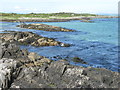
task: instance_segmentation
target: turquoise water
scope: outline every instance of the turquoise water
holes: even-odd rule
[[[26,48],[30,51],[32,52],[36,52],[39,54],[47,57],[54,60],[64,59],[65,58],[69,60],[71,64],[83,66],[89,66],[96,67],[105,68],[109,69],[113,71],[118,71],[118,49],[118,22],[117,18],[112,18],[110,19],[93,19],[94,23],[89,23],[77,21],[63,22],[44,22],[44,24],[52,25],[57,26],[68,28],[76,30],[76,32],[52,32],[42,31],[30,29],[22,29],[15,26],[19,24],[20,23],[8,23],[4,22],[2,25],[2,28],[0,28],[1,31],[5,30],[24,31],[30,31],[46,37],[54,38],[59,41],[61,41],[65,43],[68,43],[72,45],[71,47],[60,47],[56,46],[44,47],[39,47],[25,46],[21,46],[21,48]],[[89,63],[87,64],[74,63],[71,61],[71,57],[75,57],[75,56],[79,57],[85,61]],[[61,57],[59,58],[54,58],[56,57]],[[35,23],[40,23],[38,22],[37,22]]]
[[[113,18],[114,19],[98,19],[92,20],[96,22],[92,23],[86,23],[78,21],[69,22],[57,23],[45,23],[45,24],[57,26],[68,28],[77,30],[77,31],[81,31],[87,34],[79,34],[79,32],[77,34],[79,35],[70,35],[72,34],[65,36],[67,37],[74,40],[80,40],[93,41],[97,41],[101,42],[114,44],[117,45],[118,43],[118,39],[117,41],[118,35],[118,26],[117,22],[118,23],[117,19]]]

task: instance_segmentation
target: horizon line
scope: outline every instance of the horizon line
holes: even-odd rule
[[[0,11],[0,13],[10,13],[23,14],[28,14],[33,13],[40,14],[44,14],[57,13],[69,13],[82,14],[119,14],[117,13],[96,13],[84,12],[23,12],[25,13],[21,12],[8,12]]]

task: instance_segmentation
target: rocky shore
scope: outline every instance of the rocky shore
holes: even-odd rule
[[[60,27],[54,26],[43,24],[20,24],[22,25],[17,25],[17,27],[25,28],[29,29],[33,29],[46,31],[50,31],[59,32],[57,31],[66,32],[72,32],[76,30],[73,30]]]
[[[71,20],[73,19],[44,19],[36,18],[38,19],[34,18],[27,18],[23,19],[15,19],[17,20],[13,19],[1,19],[0,21],[5,22],[66,22]],[[75,20],[76,20],[76,19],[75,18]]]
[[[54,40],[56,39],[51,38],[43,37],[34,33],[30,32],[23,32],[11,31],[7,31],[3,33],[0,33],[0,39],[3,39],[3,41],[8,42],[16,43],[20,45],[24,45],[39,46],[56,46],[69,47],[70,45],[71,44],[67,44]]]
[[[69,60],[64,59],[56,61],[51,60],[43,56],[38,55],[38,54],[33,52],[29,52],[25,49],[20,49],[19,45],[23,45],[40,46],[55,46],[68,47],[71,45],[61,42],[54,40],[56,39],[44,37],[31,32],[26,32],[10,31],[6,31],[1,33],[0,34],[0,89],[4,89],[4,88],[8,89],[17,88],[93,88],[109,88],[118,89],[120,86],[120,73],[107,70],[108,69],[99,68],[87,67],[83,67],[71,65],[68,61]],[[64,28],[58,27],[42,24],[20,24],[22,25],[18,25],[18,27],[32,29],[48,31],[55,31],[70,32],[75,30],[71,30]],[[74,57],[72,60],[77,63],[87,64],[88,63],[78,57]],[[84,19],[83,21],[89,21]]]
[[[33,52],[29,52],[26,50],[21,50],[18,45],[17,45],[13,42],[11,42],[11,43],[4,40],[0,39],[0,48],[1,52],[0,57],[0,88],[119,88],[120,82],[120,75],[119,73],[110,71],[106,69],[94,68],[90,67],[84,68],[86,67],[75,66],[71,65],[65,60],[54,61],[50,60],[43,56],[39,56],[39,55]]]

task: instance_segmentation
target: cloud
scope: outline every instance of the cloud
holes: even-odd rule
[[[15,12],[22,12],[20,13],[29,12],[29,13],[32,12],[37,12],[39,10],[36,8],[28,8],[17,6],[15,6],[14,9]]]
[[[83,12],[92,13],[90,12],[97,13],[116,13],[118,9],[117,10],[118,6],[118,1],[120,0],[1,0],[0,4],[1,2],[0,9],[2,5],[2,10],[6,12],[10,12],[25,13],[33,12],[38,13],[44,13],[42,12],[46,13],[53,12],[51,13],[56,12],[76,12],[81,13],[81,12],[85,13]]]
[[[15,6],[14,9],[20,9],[22,7],[18,6]]]

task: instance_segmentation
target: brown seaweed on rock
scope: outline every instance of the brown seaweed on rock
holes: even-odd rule
[[[71,44],[67,44],[54,40],[56,39],[51,38],[43,37],[34,33],[30,32],[23,32],[11,31],[7,31],[4,33],[0,33],[0,39],[3,39],[5,41],[12,42],[16,43],[15,42],[20,45],[25,45],[40,46],[54,46],[69,47],[70,45]]]
[[[22,25],[17,25],[17,27],[25,28],[30,29],[40,30],[54,32],[71,32],[75,31],[75,30],[63,28],[61,27],[54,26],[43,24],[20,24]]]

